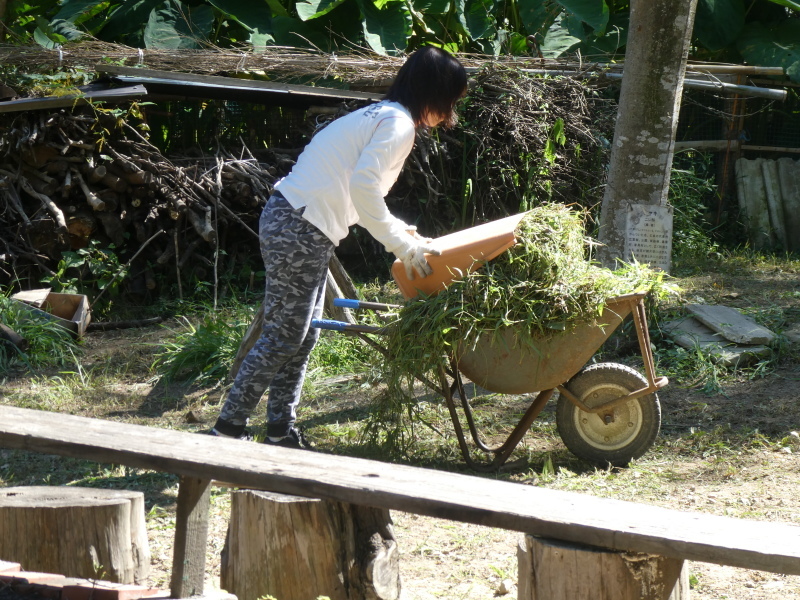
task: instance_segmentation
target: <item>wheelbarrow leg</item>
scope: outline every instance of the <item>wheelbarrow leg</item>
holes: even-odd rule
[[[554,389],[546,390],[539,392],[505,442],[496,448],[490,448],[482,441],[476,427],[471,407],[467,399],[462,380],[454,364],[452,374],[454,380],[452,385],[448,384],[447,375],[444,369],[440,369],[439,375],[444,397],[449,411],[461,452],[468,466],[476,470],[485,471],[497,470],[506,462],[534,421],[552,396]],[[487,463],[480,463],[473,461],[456,408],[454,398],[454,392],[459,395],[461,403],[473,440],[478,448],[487,453],[494,454],[494,459]]]

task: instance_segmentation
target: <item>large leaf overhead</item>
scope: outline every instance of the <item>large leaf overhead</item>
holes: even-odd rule
[[[151,48],[185,49],[190,48],[199,48],[204,41],[208,39],[214,19],[213,10],[209,5],[202,5],[191,8],[178,0],[168,0],[151,12],[143,36],[146,47]]]
[[[242,24],[249,32],[249,42],[256,48],[272,44],[275,40],[272,31],[272,10],[271,5],[265,1],[255,2],[248,0],[209,0],[210,4],[228,17]]]
[[[771,25],[766,25],[759,22],[749,23],[745,28],[737,43],[738,48],[741,54],[749,64],[761,66],[782,66],[792,81],[800,83],[800,19],[790,19]]]
[[[304,21],[320,17],[325,15],[338,6],[347,0],[298,0],[295,5],[298,17]]]
[[[596,35],[602,35],[605,31],[610,15],[609,7],[604,0],[557,0],[557,3],[561,5],[567,12],[575,16],[594,29]]]
[[[382,9],[378,9],[371,0],[358,0],[363,16],[362,26],[365,40],[372,50],[380,54],[389,55],[397,54],[406,49],[408,39],[411,29],[411,15],[405,8],[403,3],[397,1],[389,2]]]
[[[698,0],[697,9],[693,33],[701,44],[711,51],[718,51],[734,43],[743,29],[745,21],[745,9],[744,0]]]

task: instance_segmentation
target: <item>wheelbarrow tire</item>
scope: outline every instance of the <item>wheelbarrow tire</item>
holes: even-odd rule
[[[562,440],[569,450],[578,457],[600,466],[627,466],[630,461],[641,456],[652,446],[660,430],[661,418],[661,408],[657,395],[652,393],[613,407],[608,414],[595,414],[584,411],[562,395],[558,399],[556,413],[557,428]],[[572,394],[589,407],[594,407],[647,386],[648,382],[639,372],[625,365],[614,363],[600,363],[586,367],[573,377],[565,386]],[[607,416],[610,422],[604,421]]]

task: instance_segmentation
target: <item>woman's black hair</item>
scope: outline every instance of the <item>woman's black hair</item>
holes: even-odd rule
[[[455,104],[465,94],[467,87],[467,76],[463,65],[448,52],[432,46],[424,46],[412,53],[401,68],[387,94],[386,99],[398,102],[407,108],[417,126],[424,124],[423,119],[429,114],[441,119],[446,126],[452,126],[456,123]]]

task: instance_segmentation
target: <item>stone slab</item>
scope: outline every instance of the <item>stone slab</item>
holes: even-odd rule
[[[725,366],[746,366],[761,357],[769,354],[770,349],[762,345],[749,346],[737,345],[706,326],[692,317],[686,317],[664,324],[662,327],[678,345],[688,349],[699,348],[710,355],[716,362]]]
[[[721,305],[686,304],[686,309],[699,321],[732,342],[743,344],[769,344],[775,339],[776,334],[747,317],[734,308]]]

